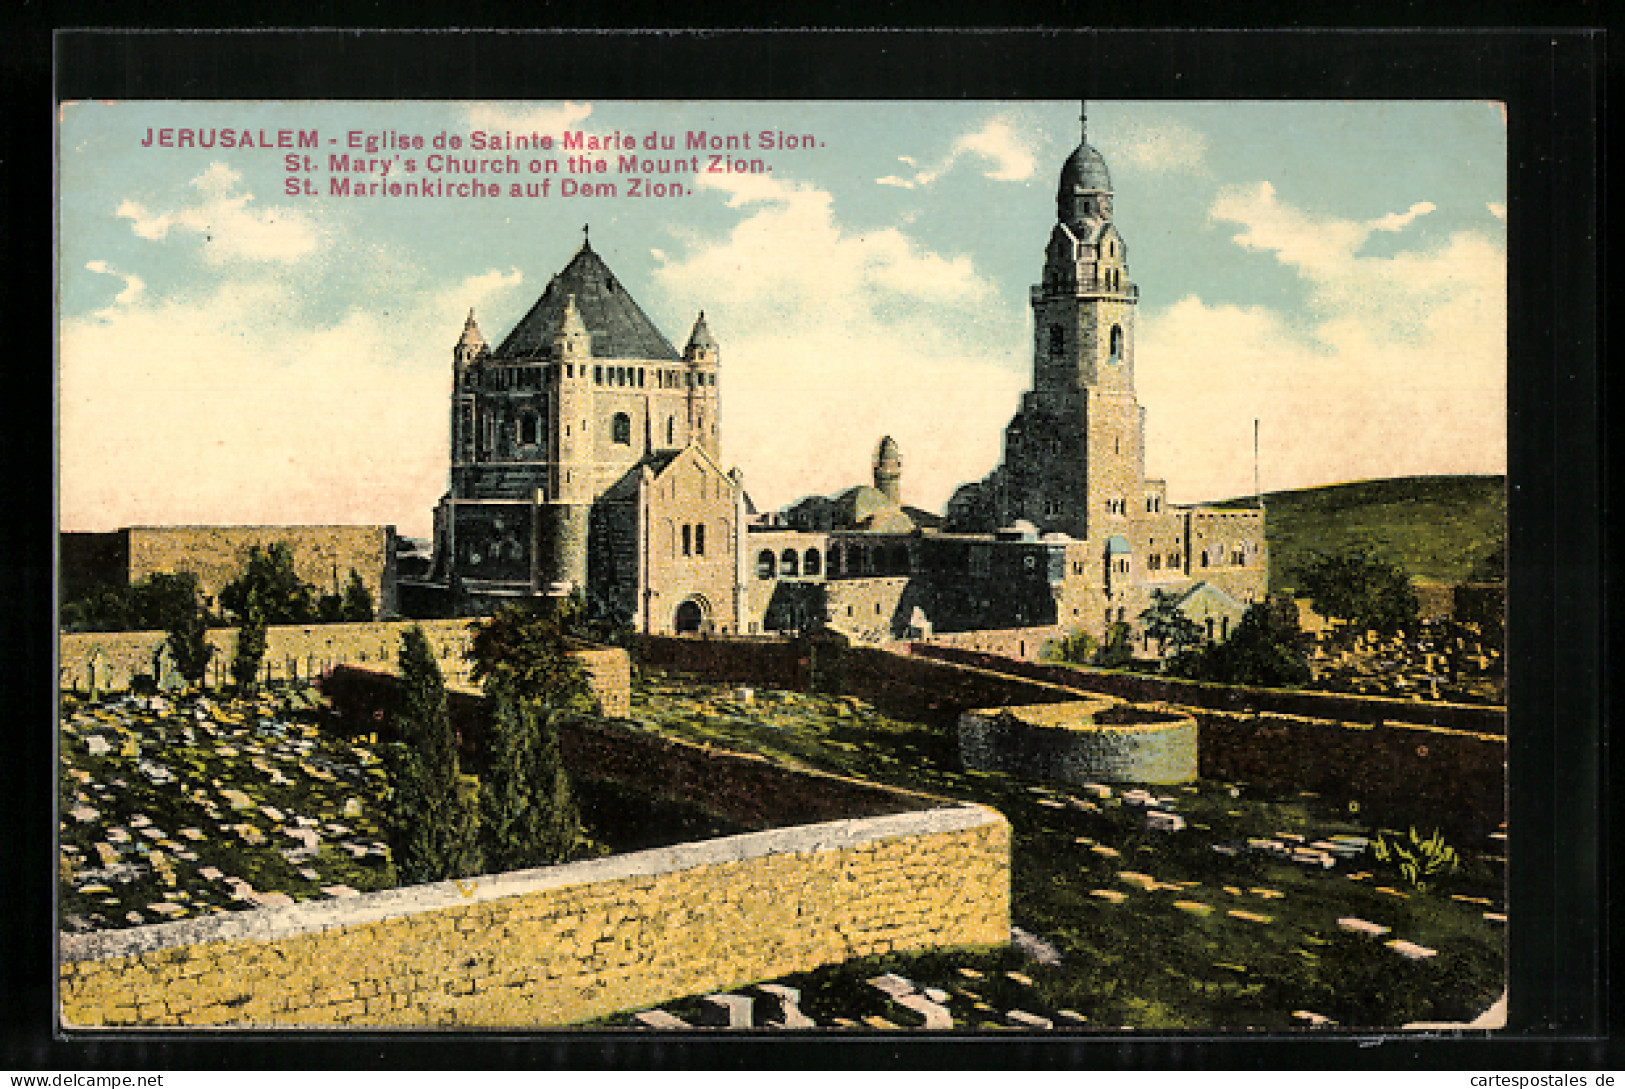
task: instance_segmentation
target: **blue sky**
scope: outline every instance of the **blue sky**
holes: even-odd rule
[[[980,478],[997,463],[1001,431],[1030,375],[1028,287],[1039,275],[1060,164],[1079,139],[1077,102],[657,103],[80,103],[63,106],[59,131],[59,482],[64,530],[161,523],[387,522],[420,536],[445,485],[450,351],[470,306],[494,344],[580,246],[581,229],[676,345],[702,307],[722,349],[724,460],[741,468],[757,505],[770,508],[866,479],[875,442],[889,432],[903,448],[905,500],[939,510],[957,482]],[[1140,285],[1136,378],[1148,416],[1148,471],[1166,478],[1175,502],[1250,492],[1253,419],[1261,420],[1261,478],[1268,489],[1420,473],[1505,471],[1505,118],[1494,103],[1105,103],[1089,104],[1089,138],[1109,162],[1132,279]],[[699,131],[812,134],[811,149],[757,153],[771,173],[698,176],[679,199],[633,199],[608,156],[621,196],[424,200],[328,197],[327,157],[349,133],[577,132],[676,135]],[[319,130],[317,197],[286,196],[285,150],[140,147],[148,129]],[[561,147],[518,158],[564,158]]]

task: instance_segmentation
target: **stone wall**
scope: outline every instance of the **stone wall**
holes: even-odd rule
[[[463,658],[471,637],[466,620],[441,620],[275,626],[268,629],[264,669],[269,680],[310,680],[341,663],[392,667],[398,657],[401,634],[415,623],[423,628],[449,682],[465,680],[469,664]],[[154,675],[157,657],[167,637],[164,632],[61,633],[59,640],[59,685],[66,690],[88,691],[92,683],[92,661],[96,662],[95,687],[102,692],[127,689],[133,677],[142,673]],[[237,636],[236,628],[210,629],[206,637],[215,650],[206,681],[217,686],[227,682]]]
[[[467,620],[429,620],[269,627],[262,676],[266,681],[314,681],[344,664],[392,671],[397,662],[402,633],[415,625],[423,628],[449,686],[468,687],[470,664],[465,656],[473,637]],[[113,633],[62,633],[59,639],[59,686],[65,691],[125,691],[137,674],[157,675],[157,659],[167,637],[164,632],[121,632]],[[624,717],[630,713],[630,657],[620,648],[585,648],[576,652],[604,716]],[[206,681],[217,687],[228,683],[230,663],[236,647],[237,629],[209,629],[207,639],[215,649]]]
[[[996,812],[979,806],[956,806],[768,831],[578,863],[312,903],[61,938],[61,1012],[68,1026],[167,1025],[406,1027],[563,1025],[863,956],[940,947],[1002,945],[1009,933],[1009,827]]]
[[[1273,713],[1243,714],[1211,710],[1196,710],[1200,734],[1200,770],[1203,778],[1233,781],[1282,792],[1313,791],[1360,805],[1368,818],[1401,828],[1411,822],[1424,832],[1437,826],[1452,834],[1478,839],[1496,829],[1506,818],[1506,743],[1503,737],[1393,721],[1367,725]]]
[[[915,643],[909,657],[866,648],[847,648],[819,672],[821,685],[870,700],[888,714],[949,728],[969,709],[1076,701],[1079,692],[1099,691],[1129,701],[1191,708],[1199,726],[1201,777],[1256,783],[1285,791],[1312,790],[1362,803],[1369,813],[1398,820],[1410,813],[1453,827],[1492,829],[1505,819],[1506,749],[1504,709],[1198,684],[1137,675],[1047,666]],[[690,672],[729,682],[745,667],[761,665],[769,654],[789,656],[809,643],[771,642],[747,650],[713,641],[704,654],[685,659]],[[985,669],[958,662],[983,662]]]
[[[929,640],[931,644],[1013,658],[1037,660],[1050,648],[1066,638],[1073,628],[1057,625],[1021,628],[977,630],[964,632],[934,632]],[[1085,627],[1080,621],[1075,627]]]
[[[1034,663],[951,647],[935,642],[911,644],[912,655],[1020,676],[1081,691],[1098,692],[1137,702],[1161,702],[1235,712],[1259,712],[1371,725],[1392,721],[1485,734],[1505,734],[1506,712],[1502,707],[1393,699],[1384,697],[1234,686],[1079,667]]]
[[[957,736],[965,768],[1071,783],[1093,782],[1171,784],[1193,781],[1198,775],[1198,725],[1189,714],[1126,707],[1109,700],[968,711],[960,716]]]
[[[394,558],[396,539],[394,526],[376,525],[285,526],[135,526],[103,534],[62,534],[61,543],[62,580],[65,593],[95,583],[124,586],[155,573],[191,572],[197,576],[204,597],[216,598],[222,588],[243,573],[249,547],[285,542],[291,547],[296,575],[314,586],[319,594],[342,593],[352,567],[372,593],[380,616],[396,612]],[[122,570],[109,569],[109,556],[121,564]],[[89,563],[95,570],[79,570]]]

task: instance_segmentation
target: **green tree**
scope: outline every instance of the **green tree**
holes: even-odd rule
[[[474,806],[464,790],[443,678],[429,642],[420,627],[415,626],[403,633],[399,658],[401,685],[399,702],[392,716],[395,738],[385,749],[391,786],[388,807],[389,836],[398,879],[404,886],[467,876],[479,869]]]
[[[1094,664],[1104,668],[1120,668],[1130,663],[1133,659],[1132,636],[1130,625],[1123,621],[1116,621],[1108,628],[1105,642],[1100,645],[1094,656]]]
[[[169,617],[166,641],[178,671],[188,684],[198,688],[203,684],[208,664],[216,649],[207,642],[207,619],[193,579],[190,607]]]
[[[1419,609],[1419,602],[1403,569],[1378,557],[1368,550],[1360,549],[1333,555],[1318,555],[1299,573],[1298,588],[1309,597],[1318,613],[1351,623],[1357,630],[1371,630],[1390,635],[1416,625]]]
[[[579,814],[560,755],[556,717],[558,713],[535,699],[520,699],[508,675],[496,675],[486,685],[491,707],[491,723],[486,746],[487,763],[480,790],[480,838],[486,864],[491,870],[504,871],[547,865],[568,859],[580,833]]]
[[[1152,593],[1152,604],[1139,614],[1146,634],[1157,643],[1159,655],[1171,647],[1176,654],[1200,643],[1203,637],[1202,628],[1179,608],[1179,595],[1156,588]]]
[[[1169,663],[1169,672],[1186,678],[1217,683],[1267,687],[1289,687],[1303,685],[1311,679],[1311,671],[1291,635],[1279,624],[1272,621],[1272,610],[1266,602],[1249,606],[1227,640],[1182,653]]]
[[[573,605],[552,606],[545,604],[502,606],[488,619],[471,624],[473,635],[468,655],[472,663],[471,678],[482,683],[501,676],[510,682],[518,699],[538,700],[555,710],[586,714],[594,710],[594,702],[580,663],[569,653],[576,646],[566,629],[575,613]]]
[[[236,647],[230,667],[230,672],[238,692],[245,695],[254,691],[257,686],[259,671],[267,645],[267,625],[264,612],[260,609],[257,600],[250,598],[243,606],[238,630]]]
[[[355,569],[351,567],[342,598],[340,611],[342,620],[350,622],[371,622],[375,616],[374,601],[370,591]]]
[[[201,599],[196,574],[184,571],[174,573],[158,572],[147,576],[130,586],[128,616],[133,630],[167,630],[201,610]]]
[[[311,622],[316,616],[316,596],[314,588],[295,573],[291,547],[285,542],[274,542],[266,546],[250,545],[245,570],[241,576],[223,588],[219,596],[221,606],[241,620],[251,600],[257,603],[267,625],[302,624]]]

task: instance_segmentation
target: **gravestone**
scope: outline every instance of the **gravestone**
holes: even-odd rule
[[[798,989],[778,984],[761,984],[755,988],[763,997],[765,1007],[762,1021],[766,1027],[796,1029],[817,1027],[815,1022],[799,1009],[800,993]]]
[[[703,1026],[735,1029],[752,1027],[752,1009],[753,1001],[749,996],[733,994],[711,994],[702,997],[699,1024]]]
[[[160,690],[174,692],[184,689],[186,682],[180,673],[172,649],[166,639],[159,647],[154,657],[153,667],[157,685]]]

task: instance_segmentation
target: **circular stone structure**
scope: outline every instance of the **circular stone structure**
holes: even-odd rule
[[[1094,782],[1169,784],[1193,781],[1198,775],[1198,726],[1192,715],[1160,705],[1133,705],[1108,697],[1096,699],[965,711],[959,718],[958,731],[961,759],[966,769],[1073,783]]]

